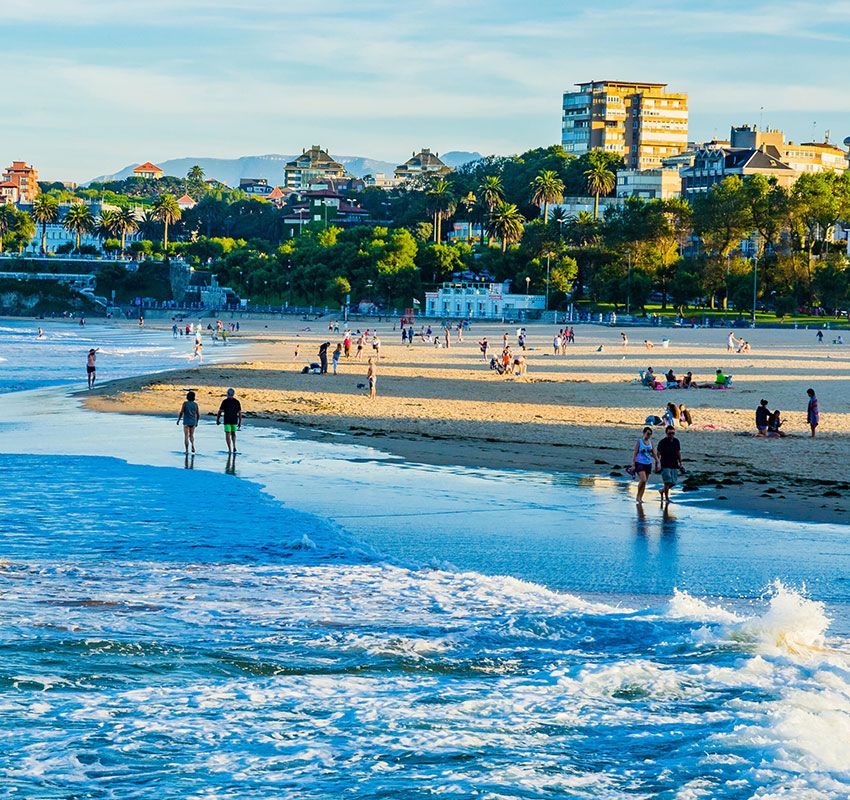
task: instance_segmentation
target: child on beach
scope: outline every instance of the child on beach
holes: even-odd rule
[[[332,367],[334,375],[338,374],[338,366],[342,353],[342,345],[338,343],[332,355]]]
[[[817,398],[815,392],[811,387],[806,391],[809,398],[807,409],[807,423],[809,424],[811,431],[811,437],[815,438],[816,434],[816,430],[819,424],[819,407]]]
[[[185,452],[188,453],[190,445],[193,455],[195,451],[194,433],[199,421],[200,415],[199,406],[195,400],[196,396],[194,391],[188,391],[184,402],[181,407],[177,420],[178,427],[182,419],[184,430],[184,440]]]

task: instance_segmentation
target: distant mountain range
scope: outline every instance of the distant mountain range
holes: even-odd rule
[[[168,175],[184,177],[194,165],[200,165],[207,178],[213,178],[229,186],[237,187],[241,178],[265,178],[272,185],[282,185],[285,164],[293,159],[295,155],[270,154],[257,156],[247,156],[231,159],[192,157],[170,159],[157,164]],[[398,164],[360,156],[335,156],[355,178],[378,173],[391,175]],[[454,168],[483,157],[476,152],[450,151],[439,156],[447,165]],[[135,162],[114,173],[99,176],[88,182],[104,182],[124,179],[131,176],[134,168],[139,165]]]

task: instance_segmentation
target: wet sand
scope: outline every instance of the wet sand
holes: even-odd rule
[[[326,321],[246,321],[237,339],[252,342],[252,361],[185,369],[104,384],[85,396],[87,408],[100,411],[176,416],[186,388],[195,388],[203,413],[215,412],[227,386],[236,387],[249,423],[294,428],[309,437],[326,437],[329,432],[353,442],[366,443],[416,462],[580,473],[621,477],[646,416],[661,413],[668,400],[688,405],[695,425],[679,433],[687,472],[685,485],[718,505],[743,512],[810,521],[845,522],[850,511],[845,470],[850,421],[846,399],[850,385],[850,350],[833,344],[830,332],[818,346],[814,330],[741,330],[752,346],[750,354],[727,353],[724,330],[629,329],[630,347],[619,345],[619,329],[576,325],[576,344],[568,345],[566,355],[553,355],[551,339],[558,326],[528,325],[528,374],[524,377],[500,376],[487,368],[477,342],[486,335],[493,351],[501,351],[503,332],[516,347],[516,326],[474,325],[461,344],[453,333],[449,350],[420,342],[405,348],[391,322],[376,325],[382,341],[377,400],[366,397],[367,346],[360,361],[342,358],[339,375],[302,375],[299,369],[316,357],[321,341],[340,342],[342,335],[328,332]],[[650,364],[659,376],[672,367],[678,377],[692,369],[696,380],[709,382],[718,367],[734,375],[731,390],[651,391],[631,381]],[[754,437],[754,410],[762,396],[783,412],[788,437],[779,441]],[[818,438],[811,440],[805,423],[806,387],[817,390],[822,414]],[[354,330],[375,326],[372,321],[352,323]],[[656,346],[649,351],[642,344],[649,337]],[[660,346],[663,336],[671,338],[668,348]]]

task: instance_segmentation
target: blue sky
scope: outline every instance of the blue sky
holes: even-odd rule
[[[3,121],[0,131],[0,162],[22,159],[35,163],[45,178],[84,180],[135,162],[185,156],[232,157],[276,152],[289,153],[318,142],[337,154],[400,160],[415,148],[510,153],[560,140],[560,94],[577,81],[606,78],[665,82],[690,94],[691,139],[727,135],[730,123],[760,121],[784,128],[791,139],[807,140],[829,128],[835,142],[850,134],[850,1],[750,3],[674,0],[572,2],[484,0],[327,0],[311,4],[271,0],[0,0]]]

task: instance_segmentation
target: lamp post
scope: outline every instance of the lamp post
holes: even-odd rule
[[[752,327],[754,328],[756,324],[756,312],[757,290],[758,260],[758,254],[756,253],[753,257],[753,293],[752,316]]]
[[[626,251],[628,261],[627,274],[627,297],[626,312],[627,316],[630,316],[630,294],[631,272],[631,250]]]
[[[550,260],[552,253],[547,251],[547,265],[546,278],[545,301],[545,310],[548,311],[549,294],[550,280]]]

